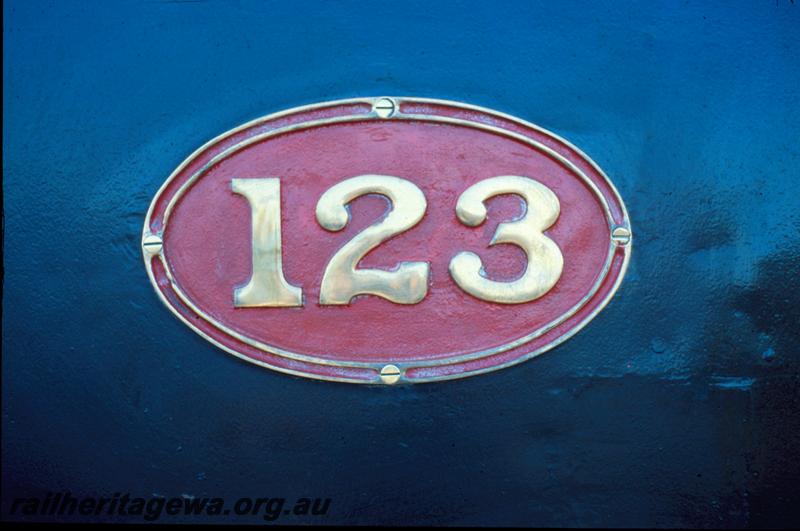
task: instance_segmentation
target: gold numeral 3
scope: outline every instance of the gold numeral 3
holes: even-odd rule
[[[478,182],[462,193],[457,203],[456,214],[465,225],[473,227],[478,226],[486,220],[487,212],[484,201],[492,197],[503,194],[517,194],[525,200],[526,210],[523,217],[515,221],[500,223],[489,245],[504,243],[514,244],[523,249],[528,259],[525,272],[519,279],[511,282],[500,282],[491,280],[482,275],[483,266],[480,258],[474,253],[465,251],[456,255],[450,262],[450,273],[455,282],[466,292],[482,300],[507,304],[525,303],[539,298],[551,289],[559,279],[563,268],[563,257],[561,251],[553,241],[541,233],[553,224],[560,214],[560,205],[556,196],[550,189],[533,179],[517,176],[498,176]]]

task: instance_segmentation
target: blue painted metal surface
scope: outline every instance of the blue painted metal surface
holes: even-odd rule
[[[282,522],[536,525],[787,526],[800,524],[798,505],[799,362],[800,140],[800,6],[783,0],[775,2],[395,3],[135,2],[4,2],[4,239],[2,499],[5,518],[13,498],[63,490],[81,494],[272,496],[332,497],[331,513],[322,520],[294,518]],[[200,143],[248,119],[300,104],[380,93],[456,99],[502,110],[540,124],[579,145],[610,174],[628,205],[636,236],[631,269],[613,303],[583,333],[541,358],[501,372],[462,381],[400,388],[365,388],[290,378],[238,361],[191,333],[160,304],[147,281],[139,250],[140,229],[149,200],[169,172]]]

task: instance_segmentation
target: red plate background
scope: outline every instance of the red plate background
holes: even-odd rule
[[[572,335],[604,306],[622,279],[631,247],[612,244],[611,227],[630,227],[624,207],[611,183],[589,159],[563,140],[537,127],[491,111],[449,102],[395,98],[399,111],[387,119],[373,113],[373,99],[348,100],[295,109],[257,120],[221,136],[199,149],[175,171],[153,200],[143,232],[162,236],[163,251],[154,257],[144,253],[148,271],[161,297],[192,329],[233,354],[277,370],[310,377],[380,384],[379,369],[390,363],[400,367],[403,381],[426,381],[470,375],[510,365],[547,350]],[[326,189],[347,178],[364,174],[386,174],[410,180],[424,192],[429,206],[420,224],[377,247],[362,260],[360,267],[391,269],[402,261],[428,261],[431,269],[428,296],[417,305],[398,305],[376,296],[359,296],[346,306],[319,306],[318,301],[321,278],[327,262],[342,245],[389,210],[388,200],[376,194],[359,198],[350,203],[351,221],[343,231],[332,233],[317,225],[315,205]],[[517,305],[492,304],[469,296],[450,279],[448,261],[462,249],[481,255],[487,275],[494,280],[513,280],[525,270],[525,254],[514,245],[487,246],[499,223],[521,216],[525,205],[518,196],[508,195],[489,199],[487,223],[472,229],[457,220],[454,207],[460,194],[475,182],[498,175],[521,175],[536,179],[557,193],[561,206],[560,217],[544,234],[557,243],[564,257],[564,269],[556,286],[539,300]],[[247,282],[251,267],[250,209],[245,199],[231,191],[230,179],[276,177],[281,179],[283,265],[287,281],[304,289],[303,308],[233,308],[233,289]],[[580,309],[557,326],[522,344],[510,345],[554,322],[581,303]],[[538,149],[515,135],[522,135],[544,147]],[[170,202],[174,203],[166,226],[163,217]]]

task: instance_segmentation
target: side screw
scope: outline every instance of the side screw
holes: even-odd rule
[[[611,239],[619,246],[625,246],[630,242],[631,238],[631,232],[628,228],[619,226],[614,228],[611,233]]]
[[[158,236],[153,234],[149,234],[143,238],[142,242],[142,246],[145,252],[151,255],[156,255],[160,253],[162,249],[163,245],[162,239]]]

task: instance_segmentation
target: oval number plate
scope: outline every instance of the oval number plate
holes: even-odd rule
[[[571,144],[542,128],[501,113],[454,102],[414,98],[363,98],[310,105],[274,114],[233,129],[202,146],[174,171],[153,199],[145,221],[142,242],[147,273],[161,300],[188,326],[213,344],[243,359],[282,372],[314,378],[360,383],[426,382],[474,375],[519,363],[556,346],[585,326],[609,301],[622,280],[631,252],[631,230],[626,210],[613,185],[596,164]]]

